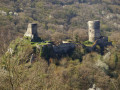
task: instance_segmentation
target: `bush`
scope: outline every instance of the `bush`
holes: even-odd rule
[[[93,42],[87,41],[83,42],[83,44],[87,46],[92,46],[93,44]]]

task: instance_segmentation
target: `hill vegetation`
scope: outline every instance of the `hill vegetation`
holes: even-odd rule
[[[67,90],[86,90],[90,88],[94,84],[102,90],[119,90],[120,88],[120,36],[120,31],[119,33],[120,27],[120,0],[0,0],[0,90],[22,90],[20,89],[27,90]],[[45,58],[41,57],[42,52],[35,48],[35,44],[41,44],[43,45],[47,43],[30,42],[30,41],[22,37],[26,30],[27,26],[30,22],[38,23],[38,30],[39,36],[43,40],[47,41],[51,41],[56,45],[60,43],[64,40],[72,40],[78,45],[72,54],[64,56],[53,58],[54,57]],[[87,52],[86,49],[81,46],[81,43],[90,46],[94,44],[88,41],[87,26],[87,21],[91,20],[95,20],[97,19],[101,21],[101,29],[102,35],[108,36],[110,41],[111,41],[113,46],[106,47],[104,50],[104,55],[100,55],[100,47],[98,46],[95,52]],[[35,60],[31,61],[33,57]]]

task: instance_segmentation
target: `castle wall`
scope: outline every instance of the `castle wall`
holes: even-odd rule
[[[41,46],[43,49],[47,46],[49,50],[51,47],[52,49],[54,54],[65,54],[69,53],[69,51],[74,49],[75,48],[75,44],[71,43],[63,43],[59,45],[46,44],[46,45],[38,45],[36,46],[39,50]]]
[[[53,48],[54,52],[59,54],[62,53],[68,53],[70,50],[75,48],[75,44],[71,43],[63,43],[57,46],[53,46]]]
[[[102,48],[100,49],[104,49],[104,47],[111,46],[112,44],[113,43],[108,41],[108,37],[101,37],[101,38],[96,40],[93,45],[94,46],[83,46],[86,47],[86,48],[88,52],[95,51],[97,45],[98,45]],[[102,50],[101,54],[105,53],[103,51],[105,50]]]
[[[99,20],[96,20],[92,21],[88,21],[88,31],[89,37],[89,41],[93,42],[101,37],[100,30],[100,21]]]

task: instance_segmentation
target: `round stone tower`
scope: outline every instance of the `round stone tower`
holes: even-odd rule
[[[89,41],[93,42],[101,37],[100,30],[100,21],[99,20],[95,20],[93,21],[88,21],[88,29]]]

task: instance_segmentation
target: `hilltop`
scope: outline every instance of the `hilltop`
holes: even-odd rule
[[[120,36],[120,27],[119,23],[120,19],[120,0],[0,0],[0,90],[62,90],[88,90],[92,89],[109,90],[119,90],[120,86]]]
[[[101,26],[102,34],[107,35],[105,34],[110,35],[112,31],[118,31],[120,27],[119,25],[120,15],[120,5],[119,7],[120,1],[118,0],[90,0],[92,1],[86,0],[21,0],[1,0],[0,3],[0,32],[4,34],[2,37],[1,35],[1,41],[9,43],[10,41],[14,39],[18,36],[22,36],[24,33],[28,23],[33,22],[37,23],[39,24],[38,28],[39,36],[43,38],[43,39],[55,41],[57,41],[53,38],[56,37],[56,34],[60,34],[58,35],[62,37],[64,36],[64,38],[61,38],[62,40],[66,38],[71,38],[70,34],[71,32],[76,33],[78,29],[81,32],[85,33],[87,28],[87,26],[86,22],[90,20],[95,20],[97,19],[101,21]],[[6,50],[7,44],[4,48],[1,44],[1,48],[3,52]],[[2,39],[4,38],[5,34],[7,34],[9,35],[5,37],[7,39]],[[86,36],[87,35],[83,36],[86,37]],[[60,35],[62,34],[63,36]],[[68,32],[68,36],[67,34]]]

